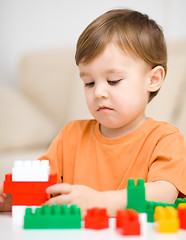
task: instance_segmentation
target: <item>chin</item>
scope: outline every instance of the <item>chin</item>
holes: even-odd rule
[[[121,123],[117,123],[114,119],[105,118],[105,119],[98,117],[96,117],[96,116],[92,114],[93,117],[102,125],[107,128],[114,129],[122,127],[124,125],[120,122]]]
[[[121,125],[111,122],[105,122],[101,121],[100,124],[107,128],[112,129],[114,129],[122,127]]]

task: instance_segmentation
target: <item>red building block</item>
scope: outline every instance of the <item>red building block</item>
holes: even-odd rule
[[[138,217],[138,213],[134,210],[133,209],[129,209],[127,210],[119,210],[117,211],[116,220],[116,227],[120,234],[125,235],[140,235],[140,225]]]
[[[178,207],[177,211],[178,209],[178,215],[180,222],[180,228],[182,229],[186,229],[186,204],[182,206],[182,204],[179,204]]]
[[[87,210],[87,214],[84,219],[85,224],[85,228],[96,229],[101,229],[110,227],[108,222],[109,218],[107,214],[107,212],[105,208],[101,209],[102,208],[92,208]]]
[[[28,205],[26,206],[33,205],[37,205],[35,206],[41,205],[47,201],[48,199],[48,195],[46,192],[46,188],[57,183],[57,175],[55,174],[50,174],[48,182],[12,182],[12,174],[8,174],[5,176],[4,187],[4,193],[8,193],[12,194],[12,205]]]

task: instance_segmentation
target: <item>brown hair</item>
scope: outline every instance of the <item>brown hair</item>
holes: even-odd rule
[[[136,11],[125,9],[115,9],[107,12],[100,16],[87,26],[80,36],[77,43],[75,56],[76,64],[82,63],[86,64],[92,61],[96,57],[102,53],[105,48],[107,44],[114,41],[124,52],[128,51],[143,59],[147,63],[153,68],[157,66],[163,66],[166,76],[167,68],[167,51],[163,33],[160,26],[158,26],[156,22],[148,17],[148,16]],[[158,91],[150,93],[149,102],[155,96],[156,96],[159,90]]]

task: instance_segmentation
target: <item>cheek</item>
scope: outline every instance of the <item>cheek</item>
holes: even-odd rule
[[[89,91],[88,93],[85,89],[85,96],[87,105],[89,109],[93,106],[93,100],[92,95]]]
[[[137,86],[139,87],[134,87],[126,88],[122,91],[117,92],[117,94],[115,94],[115,96],[113,100],[114,101],[114,105],[121,109],[122,109],[125,111],[129,111],[133,109],[134,108],[140,107],[142,105],[146,104],[148,101],[148,94],[142,86]]]

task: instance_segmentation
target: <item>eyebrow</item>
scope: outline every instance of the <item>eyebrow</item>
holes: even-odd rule
[[[86,73],[87,72],[80,72],[79,76],[80,74],[80,77],[84,77],[90,74]]]
[[[125,73],[125,71],[124,70],[119,68],[118,69],[116,68],[112,68],[114,69],[109,69],[103,72],[107,74],[108,73]],[[89,75],[89,73],[84,72],[80,72],[80,77],[84,77]]]
[[[104,72],[107,73],[124,73],[125,72],[124,69],[118,68],[119,69],[116,68],[112,68],[114,69],[109,69]]]

